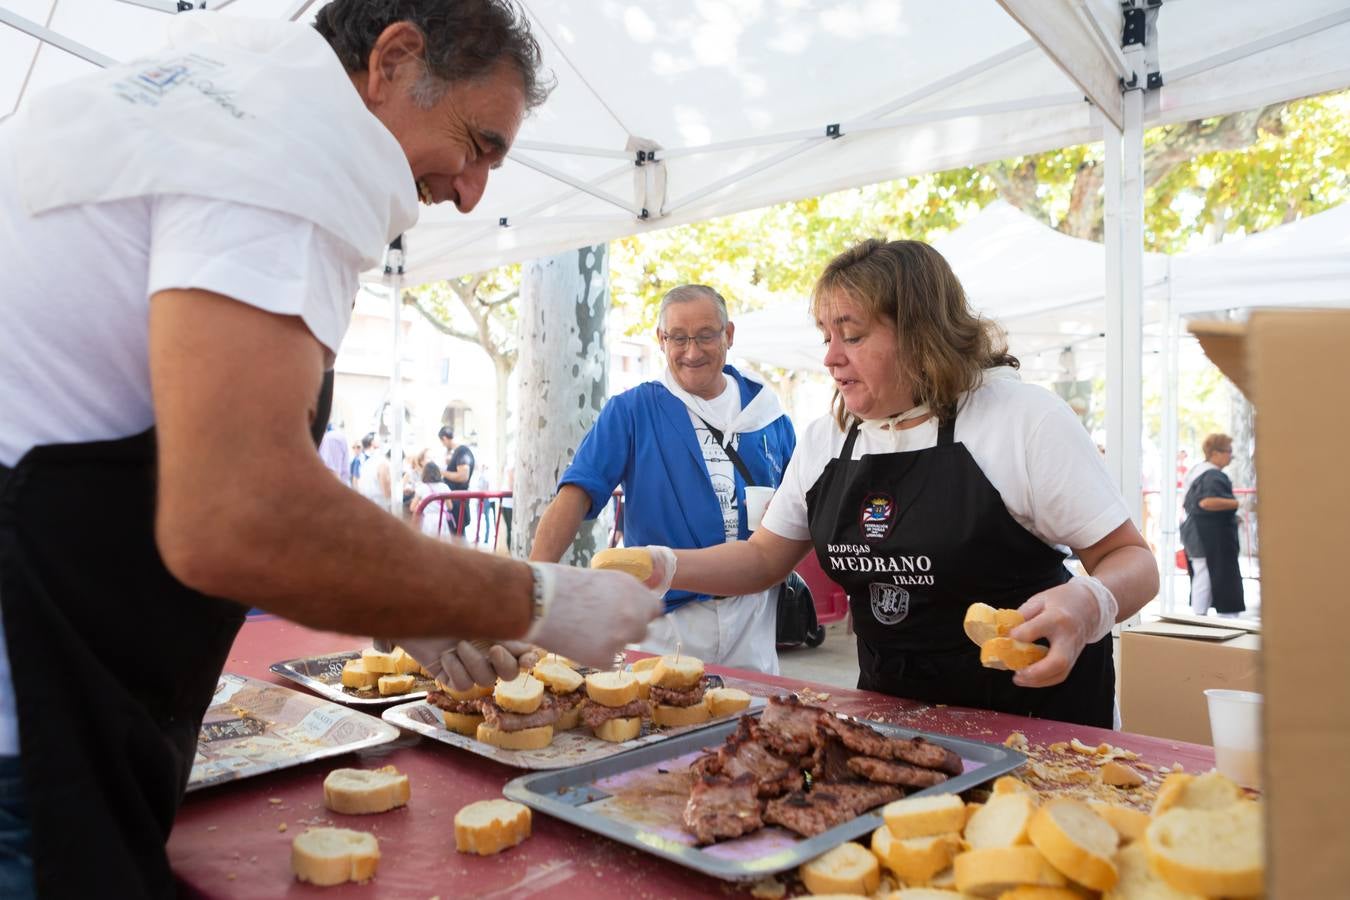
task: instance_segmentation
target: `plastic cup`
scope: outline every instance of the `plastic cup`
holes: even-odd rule
[[[1261,727],[1262,695],[1253,692],[1207,688],[1204,692],[1208,702],[1211,731],[1217,770],[1238,784],[1253,788],[1261,787]]]
[[[764,486],[747,486],[745,490],[747,522],[748,531],[756,531],[761,523],[764,514],[776,489]]]

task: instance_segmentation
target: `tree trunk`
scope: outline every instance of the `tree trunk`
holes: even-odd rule
[[[494,489],[501,490],[505,488],[505,476],[508,465],[507,451],[508,443],[507,427],[509,422],[508,402],[510,379],[513,368],[514,356],[507,357],[497,353],[491,353],[495,374],[495,392],[496,400],[495,413],[496,427],[495,454],[494,458],[498,467],[495,477]]]
[[[529,262],[522,268],[519,409],[517,420],[516,467],[512,555],[526,558],[541,515],[555,494],[558,479],[574,455],[577,446],[596,421],[607,394],[608,358],[605,328],[609,304],[608,245],[601,244]],[[585,566],[594,552],[607,546],[613,512],[608,508],[595,521],[584,523],[574,544],[561,562]]]

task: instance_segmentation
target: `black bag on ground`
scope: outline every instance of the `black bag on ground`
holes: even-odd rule
[[[778,589],[777,604],[776,641],[779,646],[795,646],[804,644],[809,647],[816,647],[823,643],[825,635],[824,628],[818,624],[812,594],[804,579],[795,572],[791,572]]]

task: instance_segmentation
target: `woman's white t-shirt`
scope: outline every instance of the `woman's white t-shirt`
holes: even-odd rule
[[[1064,402],[1042,387],[1023,383],[1012,368],[987,370],[983,384],[965,396],[958,406],[954,439],[963,445],[1001,497],[1013,519],[1049,546],[1086,548],[1099,541],[1129,518],[1129,513],[1096,448],[1082,423]],[[763,519],[763,526],[790,540],[810,540],[806,496],[829,462],[839,456],[847,436],[829,415],[809,424]],[[851,457],[927,449],[936,445],[939,430],[935,417],[917,426],[901,430],[887,429],[885,421],[863,423]]]

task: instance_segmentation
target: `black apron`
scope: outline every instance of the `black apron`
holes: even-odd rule
[[[1063,556],[1017,523],[963,444],[953,442],[955,419],[940,425],[937,445],[925,450],[851,457],[859,426],[851,428],[839,457],[829,462],[806,496],[812,541],[824,572],[848,591],[856,634],[860,671],[858,688],[934,703],[967,706],[1109,728],[1113,725],[1114,671],[1110,636],[1085,647],[1066,681],[1051,688],[1028,689],[1013,685],[1010,672],[987,669],[979,664],[979,649],[964,635],[963,618],[969,604],[983,602],[997,608],[1016,608],[1034,594],[1070,580]]]
[[[1239,564],[1240,544],[1236,510],[1207,510],[1200,508],[1199,501],[1207,497],[1235,499],[1230,479],[1217,468],[1201,474],[1192,482],[1183,501],[1186,517],[1180,529],[1187,555],[1187,568],[1193,582],[1195,572],[1190,559],[1201,558],[1205,560],[1210,581],[1212,607],[1219,613],[1239,613],[1245,610],[1245,593]]]

